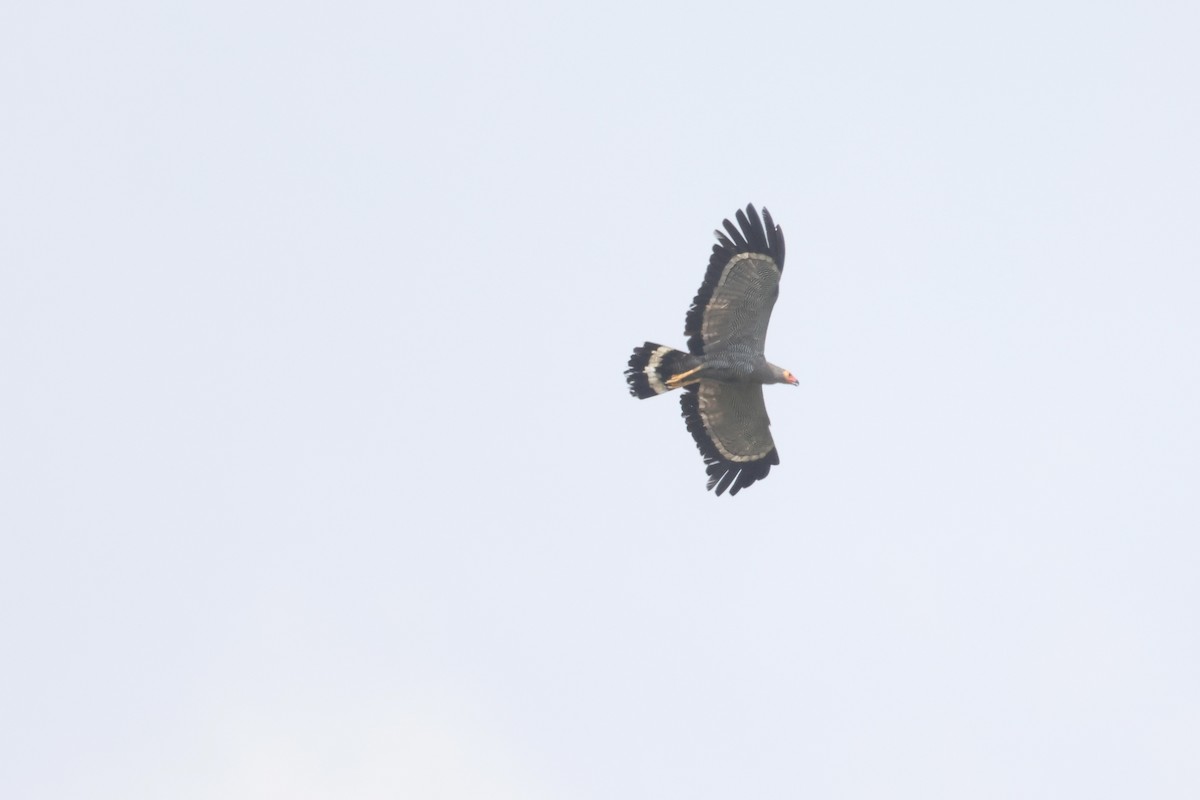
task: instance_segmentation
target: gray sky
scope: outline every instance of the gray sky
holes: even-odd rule
[[[1200,369],[1200,98],[1195,3],[601,4],[585,9],[558,4],[68,3],[7,3],[0,15],[0,405],[0,751],[0,796],[28,798],[573,798],[1193,798],[1200,795]],[[634,402],[621,376],[630,348],[646,339],[677,345],[719,221],[748,202],[769,207],[786,232],[789,258],[767,352],[802,384],[766,391],[782,465],[738,498],[713,498],[674,397]]]

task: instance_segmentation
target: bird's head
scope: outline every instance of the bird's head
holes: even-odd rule
[[[782,381],[794,386],[799,385],[799,382],[795,375],[788,370],[782,368],[780,375]]]

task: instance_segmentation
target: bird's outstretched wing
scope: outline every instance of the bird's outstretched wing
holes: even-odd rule
[[[697,385],[690,386],[681,397],[683,416],[707,465],[709,479],[707,488],[721,495],[728,487],[731,495],[767,476],[771,466],[779,464],[779,457],[769,430],[770,421],[766,411],[761,384],[730,384],[711,381],[703,381]]]
[[[762,220],[752,204],[736,213],[737,227],[727,218],[723,223],[726,232],[718,231],[706,275],[687,315],[685,327],[689,351],[698,355],[717,344],[740,343],[751,345],[759,354],[763,351],[771,313],[778,294],[778,286],[784,264],[785,246],[782,232],[765,208]]]

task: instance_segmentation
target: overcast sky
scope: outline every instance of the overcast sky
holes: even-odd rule
[[[611,800],[770,798],[1194,798],[1200,796],[1200,102],[1195,3],[515,3],[13,2],[0,15],[0,796],[98,800],[380,798]],[[765,391],[782,464],[737,498],[713,496],[674,397],[632,400],[621,375],[631,348],[647,339],[677,345],[719,221],[749,202],[769,208],[787,235],[788,260],[766,354],[801,380]]]

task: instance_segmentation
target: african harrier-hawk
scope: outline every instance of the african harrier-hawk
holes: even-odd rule
[[[767,476],[771,466],[779,463],[763,398],[762,384],[775,383],[799,384],[791,372],[769,363],[764,356],[765,339],[784,264],[785,248],[783,234],[764,207],[762,220],[752,204],[736,214],[738,226],[724,219],[724,232],[718,231],[706,275],[685,320],[689,353],[649,342],[634,350],[625,373],[631,394],[643,399],[684,387],[681,403],[687,425],[707,465],[708,488],[720,495],[728,488],[731,495]]]

